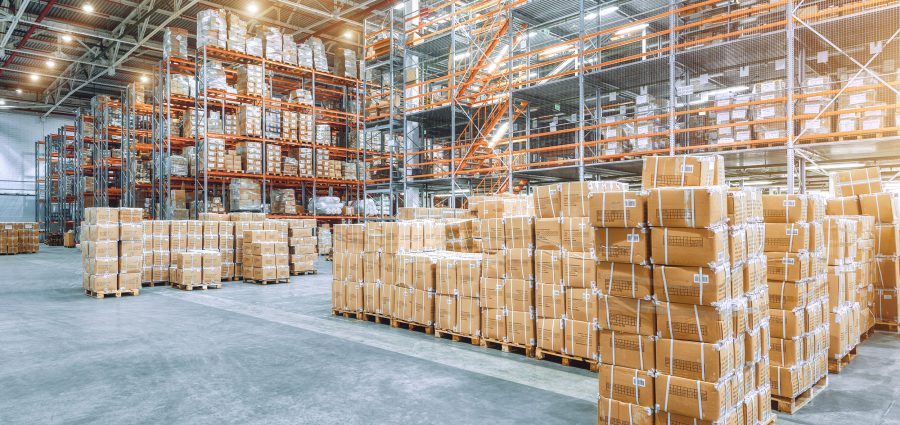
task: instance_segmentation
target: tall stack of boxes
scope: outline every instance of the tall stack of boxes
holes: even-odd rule
[[[286,279],[286,276],[279,278],[277,259],[277,247],[283,245],[286,255],[286,244],[279,243],[279,235],[277,230],[251,230],[244,232],[242,251],[243,251],[242,266],[243,277],[245,281],[264,282],[270,282],[282,279]]]
[[[828,293],[824,276],[827,257],[823,260],[820,254],[826,235],[827,225],[823,225],[823,241],[819,242],[816,223],[821,215],[821,207],[814,207],[814,212],[810,214],[808,197],[804,195],[763,195],[763,213],[766,224],[766,238],[767,274],[769,282],[771,347],[770,352],[771,367],[770,376],[772,395],[786,399],[793,399],[821,380],[827,373],[828,329]]]
[[[362,264],[364,252],[367,248],[366,239],[366,224],[339,224],[334,227],[333,240],[333,269],[332,292],[332,309],[336,312],[361,312],[363,307],[362,290],[364,269]],[[396,299],[393,305],[397,307]],[[393,284],[390,289],[394,289]]]
[[[231,280],[236,276],[234,263],[235,253],[235,222],[227,221],[218,221],[218,246],[217,250],[220,254],[221,260],[221,280]]]
[[[316,224],[315,220],[309,219],[291,219],[286,221],[288,228],[289,266],[291,274],[296,274],[312,272],[316,272],[315,263],[317,256],[317,240],[315,232],[316,228]]]
[[[81,230],[83,245],[82,251],[83,267],[83,286],[89,295],[100,297],[109,294],[129,293],[138,296],[141,283],[143,256],[142,244],[143,228],[141,222],[142,210],[126,208],[86,208]]]

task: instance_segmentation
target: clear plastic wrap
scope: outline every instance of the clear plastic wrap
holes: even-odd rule
[[[358,65],[356,53],[355,51],[348,49],[340,48],[337,53],[335,60],[335,73],[340,76],[351,78],[357,78],[358,74]]]
[[[259,96],[263,96],[265,89],[263,67],[260,65],[248,65],[241,65],[237,67],[237,81],[236,88],[238,93],[241,94]]]
[[[297,62],[298,54],[297,49],[297,45],[293,38],[293,36],[285,33],[282,37],[282,58],[283,62],[293,65],[297,65],[298,61]]]
[[[247,23],[237,14],[229,12],[227,17],[228,19],[228,27],[227,48],[230,50],[242,53],[246,53],[247,39]]]
[[[188,56],[188,31],[181,28],[170,27],[165,29],[163,40],[163,53],[164,59],[177,58],[182,58],[186,59]]]
[[[218,47],[223,49],[227,47],[227,27],[225,15],[225,11],[218,9],[208,9],[199,12],[197,16],[197,49],[207,46]]]
[[[258,211],[262,209],[260,183],[254,179],[236,178],[231,181],[229,188],[229,211]]]
[[[181,155],[176,155],[172,154],[168,159],[168,167],[170,175],[179,176],[187,176],[189,171],[188,158]]]
[[[298,60],[298,65],[304,67],[309,68],[313,68],[314,65],[313,60],[313,52],[312,47],[307,43],[306,42],[298,44],[297,54]]]
[[[213,60],[208,60],[204,69],[201,64],[200,82],[201,88],[202,90],[205,82],[207,89],[227,90],[228,86],[227,85],[225,71],[221,62]],[[206,75],[204,76],[204,70]]]
[[[314,197],[309,200],[307,206],[307,212],[312,214],[323,215],[341,215],[342,210],[344,205],[338,197],[328,196],[322,197]]]
[[[328,65],[327,57],[325,47],[321,39],[314,37],[310,37],[307,42],[312,49],[314,68],[319,71],[330,72]]]
[[[283,57],[282,53],[283,49],[283,40],[281,31],[276,27],[267,26],[262,28],[262,34],[264,38],[265,56],[266,59],[274,61],[282,61]]]
[[[277,214],[283,214],[292,215],[297,214],[295,194],[293,189],[272,189],[272,213]]]
[[[246,54],[254,56],[262,57],[263,53],[263,39],[258,36],[253,37],[248,37],[246,40]]]
[[[367,199],[363,201],[352,201],[348,204],[351,209],[352,214],[356,215],[365,216],[371,216],[378,215],[379,211],[377,206],[373,199]]]

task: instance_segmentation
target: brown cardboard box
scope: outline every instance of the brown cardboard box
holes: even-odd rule
[[[729,190],[727,193],[726,204],[726,208],[728,219],[728,224],[731,226],[739,226],[747,223],[749,214],[748,197],[748,192],[741,190]]]
[[[645,371],[604,364],[599,364],[599,383],[598,390],[601,397],[651,408],[655,408],[655,390],[656,378],[652,375]]]
[[[522,248],[513,248],[506,251],[506,273],[508,278],[517,279],[531,280],[535,279],[535,261],[532,249]]]
[[[571,252],[592,252],[594,249],[594,228],[592,227],[589,219],[585,217],[565,217],[560,220],[561,234],[562,242],[561,246],[563,250]]]
[[[877,289],[892,290],[900,289],[900,257],[878,257],[875,260],[876,273],[875,271],[874,287]]]
[[[349,311],[359,312],[363,311],[365,299],[364,292],[364,284],[359,282],[344,282],[345,287],[344,289],[346,296],[346,309]],[[273,268],[264,268],[249,271],[249,275],[254,276],[252,275],[260,276],[260,278],[270,278],[273,274]],[[245,269],[245,277],[248,273]]]
[[[139,290],[141,287],[141,272],[135,273],[121,273],[117,275],[117,279],[118,290],[122,291],[126,291]]]
[[[715,344],[660,338],[656,344],[656,366],[659,371],[669,375],[709,382],[716,382],[732,373],[735,369],[734,360],[734,343],[730,340]]]
[[[562,284],[563,280],[563,271],[562,252],[557,250],[539,250],[535,251],[535,264],[536,282],[542,284]]]
[[[645,264],[650,258],[650,243],[646,229],[642,228],[595,228],[595,252],[599,261],[638,264]]]
[[[587,359],[598,359],[597,346],[597,332],[592,322],[580,321],[578,320],[566,319],[564,324],[565,332],[565,354],[579,357]]]
[[[832,198],[827,200],[826,207],[826,214],[829,215],[843,216],[850,215],[859,215],[860,211],[859,202],[857,196],[844,196],[846,197]]]
[[[435,267],[436,271],[436,288],[435,292],[438,294],[452,295],[457,293],[457,277],[458,259],[454,258],[437,258]],[[368,273],[366,275],[368,278]]]
[[[490,251],[504,249],[506,239],[504,227],[504,223],[502,218],[492,218],[490,219],[482,219],[480,229],[480,237],[482,241],[483,250]]]
[[[458,331],[464,335],[481,336],[481,310],[478,298],[461,296],[457,301],[457,308],[458,312],[457,323]]]
[[[539,186],[534,189],[534,206],[535,216],[539,218],[561,217],[562,213],[560,186],[559,184],[549,184],[551,185]]]
[[[789,310],[805,306],[814,295],[810,293],[810,286],[808,281],[797,282],[777,281],[769,281],[768,284],[769,307],[775,309]],[[828,280],[832,280],[830,276]]]
[[[538,283],[535,287],[535,305],[537,317],[544,318],[562,318],[566,311],[566,307],[565,298],[566,294],[565,287],[560,284],[544,284]]]
[[[467,258],[460,258],[457,263],[455,287],[457,295],[469,297],[478,297],[481,279],[482,261],[476,258]]]
[[[651,234],[652,246],[651,250],[653,264],[659,264],[690,266],[707,266],[711,264],[723,263],[728,260],[727,256],[728,244],[726,227],[722,226],[708,229],[670,228],[651,228]]]
[[[876,223],[896,223],[900,222],[900,195],[893,193],[874,193],[859,195],[860,212],[864,215],[874,216]]]
[[[414,316],[413,311],[414,305],[413,301],[414,297],[414,290],[406,287],[394,286],[393,288],[394,294],[392,308],[392,316],[393,318],[409,322],[414,321]]]
[[[507,250],[498,250],[491,252],[484,252],[482,256],[481,267],[481,273],[483,277],[498,278],[503,278],[507,277]]]
[[[600,396],[598,403],[598,424],[617,424],[640,425],[654,425],[654,410],[649,407],[645,407],[630,403],[618,401]]]
[[[873,306],[871,310],[877,320],[885,322],[896,323],[900,320],[900,316],[898,316],[898,304],[899,299],[898,297],[898,289],[874,289],[875,299]]]
[[[805,195],[762,195],[763,211],[763,218],[766,223],[789,223],[802,222],[806,220],[808,214],[807,209],[807,199]]]
[[[668,338],[692,341],[714,343],[730,338],[734,335],[732,327],[732,314],[731,310],[707,306],[702,306],[687,304],[660,302],[658,309],[658,313],[656,325],[662,338]]]
[[[566,217],[589,217],[589,197],[600,190],[599,182],[591,181],[585,182],[565,182],[559,184],[560,196],[561,216]]]
[[[767,276],[769,280],[782,281],[791,281],[796,282],[808,278],[810,269],[809,264],[809,254],[804,252],[802,253],[767,253]]]
[[[717,384],[661,374],[656,378],[656,398],[660,403],[660,408],[667,412],[714,421],[725,416],[726,412],[731,404],[730,381]]]
[[[722,223],[727,219],[726,191],[723,187],[672,187],[668,188],[659,188],[650,190],[648,197],[647,217],[651,227],[674,227],[703,228]]]
[[[383,301],[381,288],[381,284],[376,282],[364,282],[363,295],[364,293],[363,311],[369,313],[382,314],[382,301]]]
[[[791,252],[796,253],[809,249],[810,225],[806,223],[765,223],[765,251],[770,252]]]
[[[421,291],[433,291],[435,288],[435,265],[433,259],[427,256],[421,255],[415,255],[413,258],[413,281],[411,287]]]
[[[648,371],[656,368],[656,336],[638,335],[626,332],[618,332],[606,330],[600,330],[598,334],[598,347],[599,361],[606,364]]]
[[[482,277],[480,288],[480,296],[481,306],[484,308],[502,310],[506,307],[506,279],[495,279]]]
[[[512,279],[507,279],[504,285],[504,306],[510,311],[528,312],[530,313],[534,311],[534,285],[532,281]]]
[[[900,256],[900,224],[883,224],[875,226],[874,252],[880,256],[887,256],[891,257]]]
[[[537,326],[537,347],[550,352],[557,353],[563,353],[565,349],[564,319],[542,318],[536,318]]]
[[[535,317],[531,311],[509,311],[506,316],[506,323],[507,327],[506,331],[507,339],[510,342],[531,347],[535,346],[536,342]]]
[[[413,291],[413,322],[428,326],[434,324],[434,292],[415,289]]]
[[[597,262],[597,284],[598,292],[602,294],[621,297],[638,298],[646,298],[653,294],[653,268],[648,265],[641,265],[625,263]]]
[[[770,309],[770,329],[771,337],[776,338],[789,339],[798,337],[805,333],[805,310],[801,308],[791,310],[784,310]]]
[[[534,224],[534,218],[529,216],[525,217],[508,217],[503,219],[504,224],[505,244],[508,249],[520,248],[534,248],[535,241]]]
[[[562,254],[562,273],[561,280],[564,286],[582,288],[592,288],[596,287],[596,261],[591,253],[581,252],[564,252]],[[541,281],[544,283],[555,283],[553,282]]]
[[[575,288],[569,287],[565,289],[565,297],[566,317],[571,320],[585,322],[596,323],[598,319],[597,315],[598,311],[597,302],[597,297],[591,288]]]
[[[842,196],[847,196],[877,193],[883,192],[880,176],[880,171],[879,167],[869,167],[865,168],[842,171],[834,173],[834,179],[837,192]]]
[[[457,326],[458,314],[457,297],[453,295],[445,295],[439,294],[434,297],[434,324],[435,328],[454,332],[458,330]]]
[[[483,308],[481,313],[482,327],[482,336],[486,338],[498,341],[507,341],[507,336],[506,332],[507,328],[506,323],[506,317],[501,309]]]
[[[374,283],[383,281],[381,274],[382,268],[381,260],[382,258],[382,253],[378,252],[364,252],[362,262],[364,268],[363,277],[364,282]]]
[[[604,191],[590,195],[590,212],[591,224],[596,227],[637,227],[646,223],[646,211],[647,199],[645,195],[635,191]]]
[[[652,301],[600,295],[598,299],[598,322],[600,330],[607,330],[632,333],[642,335],[655,335],[657,331],[656,308]]]
[[[653,188],[677,186],[681,187],[690,186],[710,186],[724,184],[724,159],[719,156],[652,156],[644,158],[642,174],[642,187],[646,190]]]
[[[535,221],[535,245],[536,249],[557,250],[562,249],[563,241],[562,229],[559,218],[540,218]]]
[[[747,233],[745,228],[741,227],[738,228],[730,227],[728,229],[728,250],[729,264],[733,266],[743,263],[747,258]]]
[[[708,305],[719,304],[731,297],[731,282],[727,266],[720,264],[714,268],[704,267],[685,267],[661,265],[654,267],[652,280],[656,297],[661,301],[691,304]]]
[[[99,274],[83,273],[83,287],[86,289],[96,293],[115,293],[118,289],[118,274]]]

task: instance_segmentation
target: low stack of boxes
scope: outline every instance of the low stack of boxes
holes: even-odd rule
[[[288,228],[289,266],[291,275],[297,274],[315,272],[315,262],[317,258],[317,241],[315,233],[316,228],[316,224],[315,220],[309,219],[291,219],[286,221]]]
[[[128,293],[138,296],[141,285],[141,273],[143,268],[141,209],[123,208],[86,208],[81,230],[82,239],[83,279],[83,287],[89,295],[101,298],[105,295]]]
[[[808,197],[804,195],[763,195],[763,209],[766,228],[767,272],[769,283],[771,347],[770,354],[771,366],[770,375],[772,395],[786,399],[793,399],[820,381],[827,373],[828,329],[827,319],[828,303],[828,293],[824,276],[825,268],[818,251],[814,224],[819,213],[809,214]],[[826,240],[825,231],[827,226],[823,226],[823,235]]]
[[[244,232],[243,241],[243,249],[242,268],[244,281],[259,282],[268,282],[286,280],[289,275],[286,258],[288,254],[287,244],[281,242],[278,230],[252,230]],[[282,261],[278,261],[282,258],[286,259]]]
[[[221,282],[222,262],[221,255],[218,250],[205,249],[203,250],[190,250],[172,253],[172,268],[170,271],[172,278],[172,286],[180,289],[189,290],[199,287],[221,287]]]
[[[262,174],[262,158],[263,153],[262,144],[259,142],[239,142],[236,148],[236,152],[241,158],[243,171],[252,174]]]
[[[39,232],[37,223],[25,222],[2,222],[0,225],[0,254],[13,254],[34,253],[38,252],[39,246]]]

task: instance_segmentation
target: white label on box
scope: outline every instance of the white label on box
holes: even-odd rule
[[[796,206],[796,201],[792,199],[788,199],[783,201],[783,206],[786,207],[792,207]]]
[[[738,120],[742,120],[746,119],[746,114],[747,110],[744,108],[739,108],[734,110],[733,110],[731,114],[733,118],[734,119]]]
[[[646,382],[644,378],[637,377],[633,377],[633,385],[640,387],[644,387],[646,386]]]
[[[759,117],[764,119],[766,118],[770,118],[775,116],[775,107],[767,107],[760,109]]]
[[[627,242],[631,243],[635,243],[640,242],[640,235],[638,234],[633,233],[627,235]]]
[[[688,85],[684,86],[676,87],[677,94],[680,96],[685,96],[690,95],[694,93],[693,86],[691,85]]]
[[[642,104],[647,103],[648,99],[647,95],[643,94],[635,97],[635,103],[638,104]]]
[[[693,173],[694,169],[693,165],[691,164],[683,164],[681,168],[682,173]]]
[[[707,74],[703,74],[699,76],[698,75],[697,80],[699,85],[704,85],[708,83],[709,81],[709,75]]]
[[[891,295],[885,294],[884,297],[885,300],[891,300],[893,297]]]
[[[808,104],[804,105],[803,109],[803,113],[806,114],[817,114],[819,113],[821,109],[821,105],[817,103],[811,103],[813,104]]]
[[[786,229],[786,235],[789,236],[795,236],[799,235],[799,229],[793,228],[788,228],[790,229]]]
[[[555,262],[558,261],[558,257],[556,255],[552,255],[551,257],[551,261]]]
[[[829,55],[827,51],[821,51],[817,53],[817,63],[827,63]]]
[[[821,128],[820,120],[816,119],[814,120],[808,120],[806,123],[806,127],[812,129],[817,129]]]
[[[882,120],[880,118],[878,119],[871,119],[863,120],[862,123],[862,129],[865,130],[873,130],[881,128],[881,124]]]
[[[783,264],[789,265],[793,265],[795,261],[793,258],[788,257],[782,259]]]
[[[843,120],[839,121],[839,130],[840,132],[844,132],[855,131],[856,127],[856,122],[855,118],[850,120]]]
[[[849,104],[854,105],[858,104],[865,103],[867,99],[867,95],[864,91],[863,93],[851,94],[853,95],[848,96],[848,102]]]
[[[625,199],[624,202],[624,207],[627,208],[632,208],[636,207],[636,200],[634,199]]]
[[[739,77],[748,77],[749,75],[749,66],[743,66],[739,68]]]
[[[742,141],[750,140],[751,138],[751,132],[748,130],[743,130],[745,131],[740,131],[736,132],[735,137],[737,140]]]
[[[12,229],[12,225],[5,225],[5,229],[7,230],[11,230]]]
[[[610,93],[609,94],[609,100],[611,101],[615,101],[617,98],[617,92],[612,92]]]
[[[780,134],[781,133],[777,130],[771,130],[764,132],[764,139],[772,139],[779,138]]]
[[[875,55],[879,54],[882,50],[883,46],[883,41],[879,40],[879,41],[869,43],[869,50],[871,55]]]
[[[783,59],[779,59],[775,61],[775,69],[778,70],[784,70],[785,68],[785,60]]]
[[[704,274],[695,274],[694,273],[693,278],[694,283],[701,284],[705,284],[709,283],[709,276]]]
[[[730,119],[730,114],[727,112],[720,112],[716,113],[716,123],[719,124],[727,123]]]

